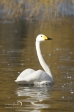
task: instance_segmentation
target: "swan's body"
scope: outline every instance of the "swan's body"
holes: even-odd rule
[[[40,47],[40,42],[44,41],[45,40],[51,40],[53,39],[49,38],[42,34],[41,34],[37,36],[36,41],[36,49],[38,58],[40,63],[44,70],[45,71],[39,70],[36,71],[32,69],[27,69],[22,72],[17,78],[15,81],[16,82],[19,84],[53,84],[54,83],[52,75],[50,70],[48,66],[45,62],[41,54]]]

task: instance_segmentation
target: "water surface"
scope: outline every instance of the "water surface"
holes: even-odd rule
[[[0,112],[28,112],[55,112],[73,112],[74,110],[74,28],[73,21],[69,21],[68,23],[63,23],[59,25],[50,24],[48,27],[48,25],[42,26],[37,22],[27,22],[22,21],[18,22],[9,22],[3,23],[5,22],[0,22]],[[42,87],[24,86],[18,86],[14,81],[17,77],[24,69],[28,68],[32,68],[36,70],[38,69],[42,69],[42,68],[39,63],[36,55],[35,44],[35,40],[36,36],[40,33],[42,33],[48,36],[53,38],[53,40],[51,41],[47,41],[41,44],[41,48],[43,56],[45,60],[50,67],[52,71],[54,79],[55,82],[53,87]]]

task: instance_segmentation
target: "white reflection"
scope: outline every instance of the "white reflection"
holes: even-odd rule
[[[22,102],[21,101],[17,101],[17,103],[14,103],[14,102],[11,104],[5,104],[5,106],[12,106],[12,107],[15,106],[22,106]],[[5,108],[6,108],[7,107],[5,107]]]
[[[18,99],[21,103],[22,101],[22,107],[18,108],[17,112],[18,111],[26,111],[24,110],[29,111],[31,112],[31,108],[32,110],[32,112],[37,112],[35,111],[39,112],[42,110],[40,109],[46,108],[50,108],[50,104],[48,103],[51,97],[50,92],[51,89],[53,85],[50,86],[48,87],[49,86],[45,87],[36,87],[32,86],[26,87],[21,87],[21,86],[17,88],[16,93],[18,97]],[[47,103],[44,102],[47,101]]]

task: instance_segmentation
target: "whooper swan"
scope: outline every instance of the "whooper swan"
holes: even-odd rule
[[[41,66],[43,67],[44,71],[40,70],[35,71],[35,70],[29,68],[25,70],[19,75],[15,81],[16,82],[19,84],[43,84],[41,85],[45,84],[43,85],[52,84],[54,83],[53,79],[52,74],[49,67],[48,66],[45,62],[42,56],[40,48],[40,43],[46,40],[51,40],[53,39],[49,38],[42,34],[41,34],[37,36],[36,41],[36,50],[39,61]]]

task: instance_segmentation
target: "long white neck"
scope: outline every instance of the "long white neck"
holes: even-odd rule
[[[38,58],[41,65],[46,73],[52,78],[52,75],[50,70],[48,66],[45,62],[41,53],[40,46],[40,42],[38,41],[36,41],[36,49]]]

